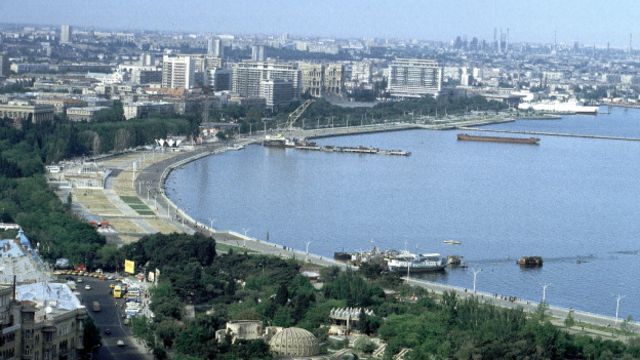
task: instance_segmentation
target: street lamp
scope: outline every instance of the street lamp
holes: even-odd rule
[[[477,275],[483,270],[481,269],[477,269],[479,270],[473,269],[472,268],[473,276],[473,290],[474,294],[476,293],[476,289]]]
[[[616,308],[615,319],[617,323],[619,320],[619,308],[621,300],[626,297],[626,296],[618,294],[616,298]]]
[[[309,245],[313,242],[311,241],[307,241],[306,244],[306,252],[305,261],[309,260],[308,259],[309,253]]]
[[[244,237],[243,242],[244,240],[243,247],[246,248],[246,246],[247,234],[250,229],[248,228],[244,228],[242,229],[244,233]]]
[[[546,292],[547,288],[552,284],[548,283],[542,285],[542,303],[545,303],[546,301]]]

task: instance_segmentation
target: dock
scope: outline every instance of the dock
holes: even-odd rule
[[[553,132],[535,131],[513,130],[507,130],[487,129],[472,127],[460,126],[456,128],[460,130],[480,131],[484,132],[501,133],[513,134],[532,135],[541,135],[548,136],[565,137],[580,138],[591,139],[606,140],[629,141],[640,142],[640,138],[630,137],[609,136],[605,135],[574,134],[568,133],[559,133]]]

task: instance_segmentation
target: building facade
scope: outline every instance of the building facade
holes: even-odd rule
[[[171,114],[175,112],[175,108],[174,104],[166,102],[139,102],[135,103],[125,104],[123,107],[124,116],[126,120],[145,117],[152,113]]]
[[[265,99],[266,108],[273,109],[281,105],[285,105],[290,103],[296,99],[294,92],[293,84],[291,80],[262,80],[260,83],[260,90],[259,97]]]
[[[22,121],[29,121],[32,123],[40,123],[46,121],[53,121],[55,108],[51,105],[32,104],[26,101],[11,101],[6,104],[0,104],[0,118],[7,118],[12,119],[15,127],[20,127]]]
[[[162,87],[167,88],[175,88],[190,89],[194,87],[195,81],[195,67],[194,60],[189,56],[172,56],[166,55],[163,58],[162,73]]]
[[[72,29],[70,25],[61,25],[60,34],[60,44],[66,44],[71,43],[72,31]]]
[[[296,64],[286,63],[246,61],[240,63],[234,64],[232,72],[232,92],[244,97],[260,97],[260,87],[261,81],[268,80],[287,80],[291,82],[293,89],[295,98],[298,98],[300,93],[300,72]]]
[[[337,95],[341,95],[343,90],[344,82],[343,77],[344,73],[342,64],[336,63],[323,64],[306,62],[299,62],[298,66],[301,72],[301,91],[303,94],[307,94],[313,97],[319,97],[330,94]]]
[[[442,70],[436,61],[423,59],[405,59],[399,58],[390,63],[388,70],[388,82],[387,89],[392,97],[405,98],[413,98],[425,96],[432,96],[437,97],[441,90],[442,76]]]
[[[71,107],[66,110],[67,118],[69,121],[80,122],[88,122],[92,121],[95,114],[101,110],[108,109],[108,107],[100,106],[93,106],[91,107]]]
[[[265,61],[266,59],[266,50],[264,45],[253,45],[252,48],[252,55],[251,57],[252,61]]]
[[[8,56],[6,54],[0,53],[0,78],[4,78],[9,77],[10,73],[10,65]]]

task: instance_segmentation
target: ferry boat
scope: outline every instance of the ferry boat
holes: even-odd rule
[[[453,245],[460,245],[461,243],[461,241],[455,240],[444,240],[443,242],[444,244]]]
[[[407,271],[415,273],[433,272],[444,271],[446,264],[446,260],[438,253],[418,254],[414,254],[407,251],[402,251],[397,255],[388,259],[387,264],[390,271]]]

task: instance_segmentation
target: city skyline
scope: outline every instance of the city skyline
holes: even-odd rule
[[[614,8],[597,8],[599,3],[571,0],[560,3],[545,0],[531,4],[514,3],[504,0],[493,1],[490,5],[479,6],[471,0],[439,1],[427,4],[414,0],[404,0],[397,2],[353,0],[348,2],[330,0],[320,3],[269,0],[257,3],[241,0],[233,3],[199,0],[185,2],[144,0],[133,3],[117,0],[106,3],[94,0],[83,1],[75,0],[58,3],[53,8],[46,0],[25,0],[19,8],[0,3],[0,23],[67,24],[84,27],[156,30],[207,33],[266,34],[289,33],[295,35],[336,37],[340,38],[365,37],[395,38],[449,41],[460,35],[492,40],[494,29],[505,31],[509,28],[511,42],[553,43],[556,36],[559,43],[572,44],[575,40],[587,46],[605,47],[609,42],[612,47],[625,48],[629,47],[629,34],[637,35],[633,9],[640,10],[640,4],[626,0]],[[46,6],[47,12],[41,11]]]

